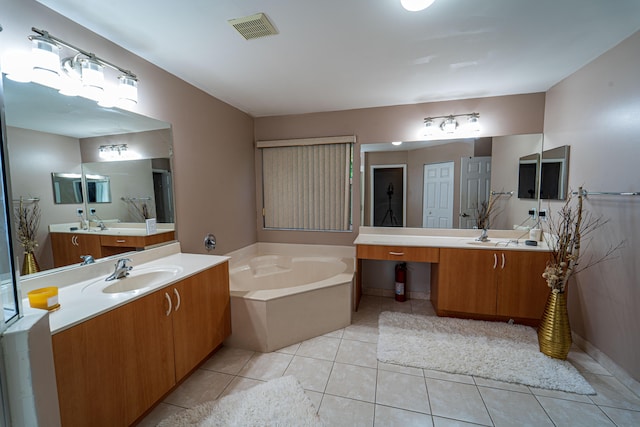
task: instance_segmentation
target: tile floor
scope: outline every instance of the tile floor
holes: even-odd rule
[[[583,352],[577,350],[570,352],[569,359],[597,391],[597,395],[585,396],[493,381],[471,376],[446,374],[442,372],[383,364],[376,360],[377,326],[380,311],[397,311],[434,315],[430,301],[414,300],[399,303],[390,298],[364,296],[359,311],[354,314],[353,324],[343,329],[299,343],[272,353],[258,353],[235,348],[223,347],[150,413],[139,425],[152,426],[171,414],[284,375],[294,375],[303,386],[327,426],[436,426],[598,426],[640,426],[640,399]]]

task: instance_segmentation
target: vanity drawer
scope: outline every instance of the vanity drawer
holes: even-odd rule
[[[362,259],[390,260],[424,262],[435,263],[439,262],[439,248],[431,247],[396,246],[372,245],[357,245],[356,254],[357,252],[357,258]]]
[[[105,236],[100,236],[101,240],[101,245],[104,246],[129,247],[142,247],[146,246],[145,241],[145,236],[111,236],[103,235]]]

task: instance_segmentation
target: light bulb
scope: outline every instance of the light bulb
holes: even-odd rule
[[[401,0],[401,5],[408,11],[414,12],[423,10],[429,7],[435,0]]]

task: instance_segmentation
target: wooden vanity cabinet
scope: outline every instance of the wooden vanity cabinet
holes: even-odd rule
[[[221,344],[230,333],[230,308],[228,278],[228,262],[216,266],[53,335],[52,339],[62,426],[129,426],[140,417]]]
[[[81,255],[91,255],[96,259],[102,257],[102,253],[100,236],[96,235],[80,233],[61,233],[53,232],[50,233],[54,263],[54,267],[59,267],[74,264],[79,264],[82,262]]]
[[[549,256],[547,252],[531,251],[440,248],[440,263],[432,265],[432,300],[438,314],[503,320],[513,319],[521,323],[537,324],[543,312],[549,289],[541,276]]]

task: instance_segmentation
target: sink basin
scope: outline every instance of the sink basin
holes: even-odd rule
[[[105,281],[105,277],[96,280],[85,286],[82,290],[82,292],[92,289],[99,289],[99,284],[106,285],[101,291],[108,294],[113,294],[143,290],[170,280],[182,271],[182,267],[176,266],[165,266],[165,267],[134,269],[131,271],[129,276],[121,279],[116,279],[112,281]]]

